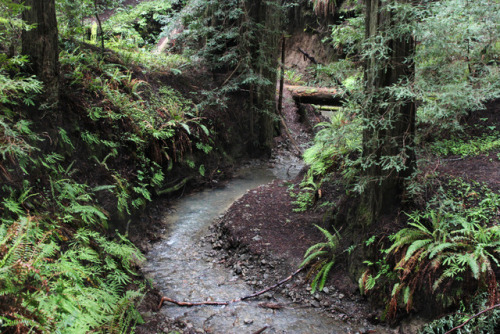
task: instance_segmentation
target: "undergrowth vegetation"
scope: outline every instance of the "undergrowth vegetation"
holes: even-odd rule
[[[96,201],[94,194],[113,186],[90,187],[77,181],[74,176],[77,171],[70,160],[56,152],[45,153],[42,148],[44,141],[49,140],[30,130],[32,125],[17,109],[25,102],[35,98],[40,91],[39,82],[18,77],[6,86],[7,93],[1,105],[2,110],[0,140],[2,156],[0,162],[2,184],[0,191],[2,195],[0,215],[0,323],[3,331],[14,328],[19,332],[86,332],[98,329],[112,333],[121,333],[141,319],[134,306],[143,298],[139,282],[137,290],[124,291],[125,286],[135,281],[136,267],[144,258],[139,251],[123,237],[119,235],[114,240],[106,238],[101,232],[107,223],[108,214]]]
[[[366,260],[366,269],[359,281],[361,291],[377,300],[384,300],[385,311],[382,318],[392,321],[405,312],[410,313],[432,303],[434,312],[460,309],[464,314],[456,314],[439,319],[422,329],[422,333],[443,333],[464,321],[482,308],[498,303],[498,273],[500,257],[500,232],[499,228],[500,194],[485,185],[444,175],[430,168],[426,161],[421,161],[413,175],[407,181],[402,210],[388,233],[377,231],[365,236],[367,241],[336,251],[338,257],[360,247],[370,250],[364,254],[375,254]],[[498,128],[481,115],[485,102],[500,98],[499,45],[500,36],[498,27],[500,8],[497,1],[446,0],[418,5],[413,7],[394,4],[393,9],[399,15],[419,19],[413,30],[417,43],[414,59],[416,71],[414,82],[392,87],[387,92],[396,99],[410,98],[417,102],[416,154],[423,159],[457,161],[479,156],[490,156],[484,160],[495,164],[500,157]],[[318,188],[341,175],[348,195],[362,194],[364,189],[358,174],[369,162],[362,159],[362,136],[367,134],[366,125],[361,120],[363,101],[363,69],[360,65],[367,42],[363,40],[365,26],[361,7],[351,5],[338,8],[341,23],[333,26],[331,36],[323,41],[332,45],[341,59],[333,64],[313,66],[311,70],[315,77],[307,84],[316,85],[341,86],[347,92],[341,112],[334,112],[329,122],[322,123],[312,147],[305,152],[304,158],[309,167],[301,185],[301,191],[293,193],[297,211],[304,211],[316,204]],[[465,331],[483,333],[498,331],[498,310],[466,324]],[[334,259],[324,242],[311,248],[318,253],[314,262],[311,258],[311,249],[306,255],[309,263],[318,263],[317,271],[322,274],[331,269],[330,259]],[[464,122],[473,113],[486,126]],[[320,278],[316,277],[313,282],[316,286]]]
[[[387,316],[392,319],[400,306],[410,312],[413,307],[413,301],[427,294],[431,295],[440,302],[442,309],[462,303],[468,304],[470,298],[474,296],[470,291],[483,292],[487,293],[489,306],[493,305],[498,298],[496,271],[500,263],[500,234],[498,213],[500,209],[500,195],[493,192],[484,185],[467,183],[457,179],[452,179],[442,188],[437,191],[424,209],[408,214],[408,226],[389,236],[389,247],[381,251],[384,258],[385,267],[379,264],[369,262],[370,267],[360,279],[360,288],[366,293],[375,288],[389,289],[390,293],[387,310]],[[387,270],[388,263],[392,269]]]
[[[136,271],[145,257],[124,235],[107,229],[121,225],[156,195],[174,191],[186,183],[189,175],[205,174],[205,167],[198,159],[213,151],[213,134],[196,105],[178,91],[149,74],[149,70],[158,69],[167,74],[173,63],[151,56],[129,59],[129,40],[137,37],[123,32],[131,26],[125,25],[121,29],[120,43],[108,43],[121,52],[106,51],[72,39],[64,39],[59,59],[64,85],[59,109],[43,105],[43,85],[36,77],[27,75],[27,57],[0,55],[0,332],[69,333],[123,333],[132,331],[142,319],[136,308],[144,296],[146,285]],[[150,12],[169,9],[168,2],[145,3],[139,10]],[[0,41],[15,44],[10,34],[16,34],[17,26],[10,28]],[[137,38],[134,45],[138,47],[146,42]],[[135,21],[127,15],[129,25]],[[185,62],[175,60],[176,66]]]

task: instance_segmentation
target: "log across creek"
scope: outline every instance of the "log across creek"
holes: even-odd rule
[[[302,86],[296,86],[290,85],[286,87],[291,93],[293,98],[296,103],[311,104],[320,105],[339,106],[342,100],[344,92],[337,88],[316,87]]]

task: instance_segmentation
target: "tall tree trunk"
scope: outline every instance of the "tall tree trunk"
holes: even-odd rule
[[[44,83],[45,93],[45,102],[50,105],[57,104],[59,98],[58,37],[57,23],[55,7],[55,0],[26,0],[25,5],[31,7],[24,11],[22,15],[23,20],[28,24],[34,26],[31,30],[22,32],[22,54],[29,56],[33,73]]]
[[[413,171],[415,163],[414,145],[415,111],[414,101],[401,98],[397,98],[389,92],[387,88],[413,79],[414,69],[412,58],[414,51],[414,41],[410,33],[396,36],[396,26],[405,23],[395,19],[396,14],[388,8],[393,3],[408,3],[412,0],[365,0],[366,6],[366,40],[372,43],[373,47],[377,48],[377,52],[371,52],[365,63],[365,88],[366,102],[364,107],[363,158],[365,189],[361,197],[361,201],[358,211],[358,221],[366,227],[379,220],[382,215],[390,213],[397,209],[401,202],[401,198],[404,188],[404,180]]]
[[[345,220],[349,224],[343,235],[355,245],[362,244],[370,234],[376,233],[385,219],[394,219],[401,203],[404,186],[404,179],[411,174],[415,166],[414,139],[415,117],[415,108],[412,99],[398,98],[389,90],[402,82],[413,80],[414,68],[412,57],[414,50],[414,44],[410,28],[406,34],[399,34],[403,23],[409,28],[409,22],[398,22],[396,13],[389,9],[390,5],[397,3],[408,3],[412,0],[365,0],[366,8],[366,43],[369,47],[365,61],[365,85],[364,100],[362,108],[363,132],[362,173],[360,180],[364,190],[356,207],[351,210]],[[348,270],[352,278],[357,280],[366,268],[364,261],[374,257],[375,248],[357,247],[348,255]]]
[[[248,14],[254,24],[263,28],[254,31],[255,34],[251,41],[250,51],[252,59],[252,70],[265,80],[269,81],[270,85],[256,84],[256,91],[254,95],[252,104],[254,107],[250,112],[254,114],[252,118],[258,130],[258,136],[254,142],[258,143],[257,150],[271,154],[272,142],[274,135],[274,129],[277,124],[276,119],[276,106],[275,102],[277,74],[275,70],[278,63],[277,59],[279,52],[281,32],[281,22],[279,10],[278,8],[281,0],[266,1],[264,0],[245,0],[245,7]]]

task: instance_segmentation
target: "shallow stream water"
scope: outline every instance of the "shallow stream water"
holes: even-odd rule
[[[235,179],[222,189],[211,189],[184,197],[174,205],[173,211],[165,215],[168,225],[165,239],[157,243],[147,257],[147,263],[143,270],[164,296],[180,301],[225,301],[248,295],[255,291],[229,269],[218,263],[210,254],[213,250],[199,240],[207,233],[212,222],[227,210],[233,202],[249,190],[269,182],[278,177],[293,176],[299,169],[293,170],[280,168],[272,170],[262,166],[252,166],[240,170]],[[261,308],[258,302],[269,301],[265,297],[257,298],[224,306],[206,306],[184,307],[166,303],[159,312],[166,317],[184,322],[197,331],[208,333],[254,333],[266,327],[265,333],[354,333],[367,331],[362,325],[342,322],[329,317],[317,308],[309,307],[297,307],[278,294],[274,294],[274,302],[291,306],[277,310]]]

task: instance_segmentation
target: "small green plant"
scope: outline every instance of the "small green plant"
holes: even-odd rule
[[[302,85],[306,82],[303,79],[301,74],[296,71],[292,69],[288,69],[284,71],[285,80],[288,84],[295,85]]]
[[[327,241],[316,244],[308,248],[304,255],[304,259],[300,266],[305,266],[314,262],[310,271],[312,273],[317,272],[311,284],[311,293],[315,293],[316,290],[322,291],[326,282],[329,273],[335,263],[336,253],[341,237],[339,232],[335,230],[333,234],[325,229],[315,225],[327,239]]]
[[[474,297],[472,301],[469,305],[461,304],[459,312],[452,314],[448,314],[429,323],[419,330],[419,334],[440,334],[445,333],[458,326],[464,325],[456,333],[478,333],[483,334],[498,333],[500,321],[500,309],[496,308],[490,311],[472,319],[471,318],[489,307],[489,302],[488,293],[481,293]]]
[[[500,135],[498,132],[490,135],[484,135],[479,138],[473,138],[466,140],[455,138],[442,140],[432,144],[431,146],[431,150],[440,155],[448,155],[450,154],[464,156],[474,156],[496,150],[500,149]]]
[[[300,184],[300,189],[298,193],[295,193],[292,188],[289,192],[290,196],[295,199],[292,203],[296,206],[292,211],[299,212],[304,212],[313,206],[316,200],[319,195],[320,190],[321,182],[316,182],[313,175],[308,171],[304,178]]]

